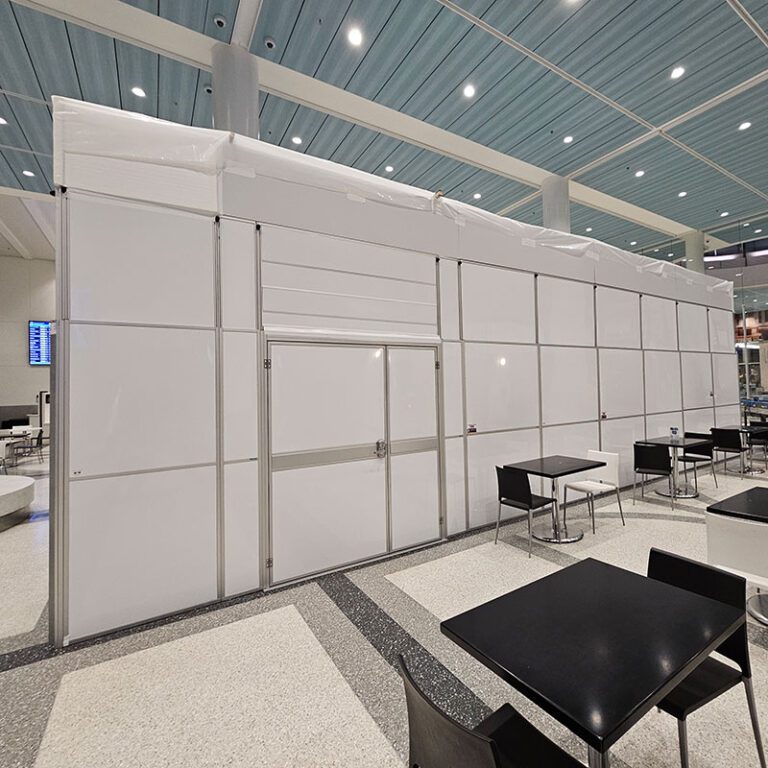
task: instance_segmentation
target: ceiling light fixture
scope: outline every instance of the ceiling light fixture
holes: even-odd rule
[[[7,120],[1,117],[0,118],[0,125],[7,125]]]
[[[671,258],[675,257],[674,256],[674,253],[670,252],[669,254],[668,252],[668,257]]]
[[[654,252],[659,252],[660,249],[656,248],[655,250],[654,248]]]
[[[678,65],[673,68],[670,74],[670,79],[676,80],[683,76],[685,72],[685,67]]]
[[[474,85],[469,83],[464,86],[463,90],[463,94],[465,98],[470,98],[474,97],[476,93],[476,89]]]
[[[572,143],[574,139],[572,135],[566,135],[563,139],[563,143],[568,144]]]
[[[588,233],[593,231],[593,228],[591,227],[587,227],[585,231],[588,232]]]
[[[131,92],[136,96],[141,98],[145,98],[146,96],[146,92],[142,88],[138,86],[135,86],[131,88]]]
[[[384,170],[388,173],[392,173],[394,171],[394,167],[391,165],[387,165]]]
[[[754,231],[755,234],[758,234],[762,232],[762,229],[760,228],[756,229]]]
[[[631,241],[630,244],[630,246],[634,246],[637,245],[637,241]]]
[[[645,171],[641,170],[637,170],[634,174],[636,178],[640,178],[645,175]]]
[[[743,121],[738,127],[738,131],[742,131],[746,130],[752,126],[751,122],[747,121]]]
[[[302,139],[298,136],[293,136],[291,140],[293,144],[298,146],[302,144]]]
[[[473,199],[478,200],[480,200],[482,196],[481,193],[478,192],[473,194]]]
[[[31,171],[27,170],[23,170],[22,173],[24,176],[29,177],[35,177],[35,173]]]
[[[716,255],[702,257],[704,262],[713,262],[728,261],[736,259],[738,257],[735,255]]]
[[[724,211],[720,213],[720,216],[721,218],[726,217],[730,214],[729,213],[728,211]]]
[[[361,30],[357,27],[352,27],[347,34],[347,38],[350,44],[356,47],[360,46],[363,40],[363,36]]]
[[[688,196],[686,191],[682,191],[678,193],[678,197],[681,198]]]

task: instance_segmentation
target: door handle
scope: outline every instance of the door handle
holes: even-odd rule
[[[379,458],[385,458],[387,454],[387,445],[386,440],[381,439],[376,442],[375,449],[375,455]]]

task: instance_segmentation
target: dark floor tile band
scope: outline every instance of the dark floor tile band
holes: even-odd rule
[[[366,594],[342,573],[319,578],[316,582],[330,598],[388,663],[396,668],[398,654],[403,655],[414,677],[430,698],[444,711],[467,727],[472,727],[491,713],[491,709]]]

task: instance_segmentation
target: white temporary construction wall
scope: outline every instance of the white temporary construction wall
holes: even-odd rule
[[[55,104],[55,172],[60,204],[59,298],[56,382],[59,399],[54,526],[55,640],[64,642],[241,593],[277,585],[440,539],[493,521],[496,513],[495,465],[555,453],[584,456],[590,448],[620,453],[622,482],[630,482],[632,443],[676,427],[699,430],[738,420],[738,389],[732,339],[730,285],[588,239],[528,226],[413,188],[232,134],[188,128],[59,98]]]

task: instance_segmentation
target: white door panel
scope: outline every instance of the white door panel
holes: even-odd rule
[[[541,347],[541,359],[542,421],[544,425],[595,420],[599,417],[598,408],[596,350],[591,348]]]
[[[449,536],[466,530],[465,468],[464,463],[464,438],[456,437],[445,441],[446,495],[446,506],[447,532]]]
[[[711,362],[710,353],[682,352],[681,357],[683,392],[683,407],[687,409],[703,408],[713,404],[713,396]]]
[[[709,339],[707,309],[703,306],[681,302],[678,305],[678,318],[679,350],[684,351],[698,351],[705,352],[709,350]]]
[[[739,388],[737,368],[737,359],[735,354],[712,354],[712,361],[714,376],[714,388],[715,404],[719,406],[735,404],[739,402]]]
[[[272,472],[272,522],[273,584],[387,552],[385,492],[386,462],[382,459],[371,459],[337,464]]]
[[[642,352],[638,350],[622,349],[601,349],[599,353],[600,385],[600,409],[608,419],[642,415],[644,411],[643,366]]]
[[[374,446],[377,440],[384,438],[384,348],[317,345],[275,345],[271,346],[271,429],[272,451],[276,454],[366,444]]]
[[[644,355],[645,373],[646,413],[660,413],[681,409],[681,379],[679,354],[675,352],[659,351],[646,351]]]
[[[439,538],[439,478],[438,453],[437,450],[393,456],[391,458],[391,543],[394,550],[433,540]]]
[[[437,424],[435,354],[434,349],[412,348],[388,348],[389,381],[390,441],[437,436]]]
[[[709,313],[710,345],[711,352],[733,352],[734,349],[735,337],[733,314],[726,310],[710,308]]]
[[[645,425],[643,416],[636,417],[602,421],[600,426],[601,432],[601,450],[607,452],[618,453],[620,457],[619,464],[620,485],[625,486],[632,482],[633,474],[634,442],[645,440]]]
[[[640,307],[639,294],[627,291],[600,286],[596,290],[597,314],[597,344],[601,347],[621,347],[640,348]]]
[[[595,330],[594,301],[594,288],[592,284],[547,277],[538,277],[538,298],[539,342],[543,344],[572,345],[587,346],[594,345]],[[562,307],[568,307],[567,321],[563,321]]]
[[[644,349],[665,350],[672,350],[677,349],[677,319],[675,302],[672,300],[644,295],[641,302],[642,318],[642,343]]]

